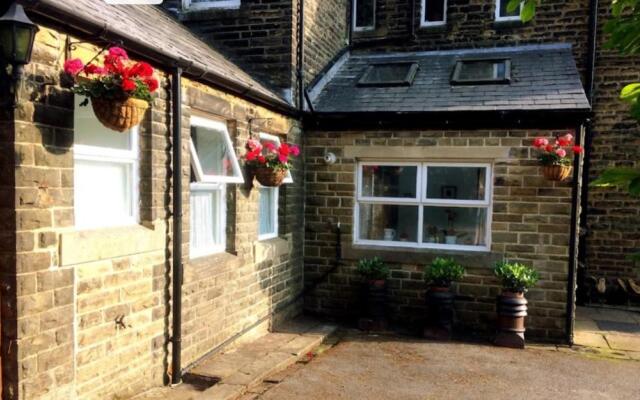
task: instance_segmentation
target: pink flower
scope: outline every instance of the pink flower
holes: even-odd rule
[[[128,55],[125,50],[119,47],[111,47],[108,52],[110,56],[118,58],[127,59],[128,59]]]
[[[546,146],[549,142],[548,139],[540,137],[538,137],[534,140],[534,144],[533,142],[534,147],[539,148]]]
[[[84,69],[84,65],[82,61],[79,59],[71,59],[64,62],[64,71],[69,74],[72,75],[76,75],[81,71]]]
[[[268,151],[275,152],[276,150],[276,146],[271,142],[266,142],[265,141],[264,146]]]
[[[245,157],[247,161],[252,161],[259,157],[262,149],[260,148],[256,148],[258,149],[251,150],[251,151],[247,153]]]
[[[558,149],[555,151],[556,155],[557,155],[562,158],[566,157],[567,153],[564,149]]]
[[[563,146],[563,147],[568,146],[572,143],[573,139],[573,135],[572,135],[569,133],[567,133],[567,134],[559,138],[556,142],[558,145]]]
[[[261,151],[262,149],[262,145],[259,140],[253,139],[249,139],[247,142],[247,148],[252,151],[257,150]]]
[[[297,157],[300,153],[300,150],[298,146],[296,145],[291,145],[290,148],[291,154],[292,154]]]

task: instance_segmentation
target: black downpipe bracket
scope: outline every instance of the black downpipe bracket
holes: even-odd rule
[[[584,160],[582,180],[581,205],[580,232],[579,231],[580,238],[578,256],[578,279],[577,304],[586,304],[586,295],[583,283],[586,277],[586,264],[587,242],[589,205],[589,185],[591,160],[593,140],[593,121],[588,121],[585,127]],[[585,84],[585,91],[589,102],[593,107],[594,95],[595,66],[597,53],[597,32],[599,0],[590,0],[590,8],[588,38],[588,45]]]
[[[182,256],[182,149],[181,141],[182,119],[181,107],[182,103],[181,85],[182,67],[176,67],[172,74],[171,87],[172,113],[173,126],[172,135],[173,149],[172,170],[173,192],[173,236],[172,269],[172,281],[173,285],[172,308],[173,325],[172,332],[172,363],[171,384],[180,384],[182,379],[181,358],[181,337],[182,315],[182,283],[183,279]]]

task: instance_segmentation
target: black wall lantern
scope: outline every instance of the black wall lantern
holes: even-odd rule
[[[2,67],[2,73],[7,75],[7,67],[11,65],[14,84],[21,79],[23,72],[24,66],[30,62],[36,33],[39,29],[26,15],[22,6],[15,2],[9,6],[6,13],[0,17],[0,63]],[[16,92],[15,88],[12,88],[14,92]],[[15,103],[15,96],[13,100]]]

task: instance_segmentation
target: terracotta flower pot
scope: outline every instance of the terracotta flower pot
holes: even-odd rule
[[[279,169],[275,169],[266,167],[256,167],[254,170],[255,177],[262,186],[271,187],[277,187],[281,185],[285,178],[288,170],[277,168]]]
[[[572,166],[560,165],[544,165],[543,168],[543,174],[545,178],[551,181],[562,181],[566,179],[570,176],[572,170]]]
[[[386,280],[371,280],[364,283],[362,288],[361,305],[361,317],[358,322],[360,329],[368,331],[378,331],[385,330],[387,326],[386,311],[387,305]]]
[[[92,98],[91,101],[94,112],[98,120],[106,127],[119,132],[123,132],[139,124],[149,106],[148,102],[144,100],[132,98],[123,101],[106,99]]]
[[[505,292],[498,296],[497,307],[497,312],[498,316],[497,323],[497,328],[498,332],[496,337],[495,344],[499,346],[514,348],[524,348],[525,344],[525,318],[527,315],[527,302],[523,293]]]
[[[449,287],[443,287],[431,286],[426,294],[427,319],[423,334],[425,338],[440,340],[450,340],[452,331],[454,309],[453,307],[455,295],[451,292]]]

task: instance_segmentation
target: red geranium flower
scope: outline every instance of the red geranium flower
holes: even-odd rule
[[[147,77],[151,77],[153,73],[153,68],[148,63],[144,62],[139,62],[135,64],[129,69],[129,75],[132,76]]]
[[[103,75],[105,72],[104,68],[98,66],[94,64],[89,64],[84,68],[84,72],[87,74],[92,74]]]
[[[84,66],[83,62],[79,59],[71,59],[64,62],[64,71],[69,74],[71,75],[75,75],[79,73],[79,72],[83,70]]]
[[[574,153],[575,154],[580,154],[584,152],[584,150],[582,146],[576,146],[578,145],[574,146],[573,146],[572,150]]]
[[[549,144],[545,146],[545,150],[548,152],[552,152],[554,150],[554,146],[550,144]]]
[[[148,78],[144,80],[144,82],[148,87],[150,92],[152,92],[156,91],[159,85],[158,82],[158,80],[154,78]]]
[[[135,90],[137,86],[135,81],[132,80],[127,78],[124,78],[121,85],[123,90],[126,91],[131,91]]]
[[[110,56],[117,58],[119,58],[128,59],[128,55],[125,50],[119,47],[111,47],[108,52]]]

